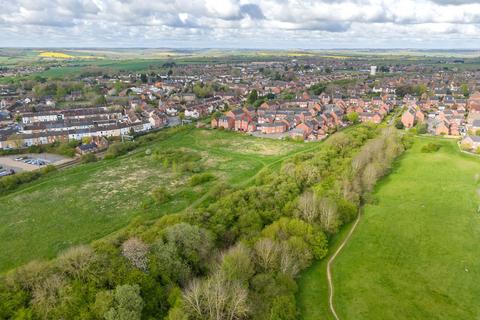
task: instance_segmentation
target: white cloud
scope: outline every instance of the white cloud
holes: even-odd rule
[[[473,0],[325,0],[320,1],[308,0],[91,0],[0,0],[0,46],[149,46],[153,47],[174,46],[201,47],[308,47],[312,48],[333,47],[405,47],[422,45],[432,47],[473,47],[480,36],[480,2]]]

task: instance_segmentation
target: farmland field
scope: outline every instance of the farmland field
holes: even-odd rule
[[[133,219],[153,219],[169,213],[180,212],[192,204],[201,202],[207,193],[218,184],[241,185],[247,184],[263,169],[274,166],[291,155],[317,147],[318,143],[306,144],[259,139],[229,132],[185,128],[163,139],[153,142],[119,158],[81,165],[48,176],[0,198],[0,251],[2,255],[0,262],[0,273],[35,258],[52,258],[60,251],[72,245],[89,242],[107,235],[125,226]],[[215,179],[193,186],[189,183],[196,170],[213,175]],[[169,192],[169,199],[159,204],[152,200],[152,190],[162,187]],[[180,169],[186,164],[194,166],[193,171]]]
[[[414,145],[397,163],[392,174],[378,184],[375,194],[376,203],[366,206],[361,221],[352,237],[333,264],[333,281],[335,289],[334,304],[340,319],[478,319],[480,315],[478,300],[480,293],[480,257],[477,252],[480,241],[480,215],[478,210],[480,201],[478,193],[480,172],[480,158],[460,153],[454,141],[425,138],[416,138]],[[300,282],[299,302],[302,308],[303,319],[331,319],[327,305],[328,294],[323,263],[318,263],[306,272]],[[433,153],[421,153],[421,147],[430,142],[441,144],[440,150]],[[317,298],[318,304],[312,303]]]

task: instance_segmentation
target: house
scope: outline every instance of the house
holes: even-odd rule
[[[480,113],[480,92],[474,92],[476,93],[472,94],[468,100],[468,106],[470,113]]]
[[[361,122],[372,122],[377,124],[381,122],[382,121],[382,117],[379,113],[367,112],[363,112],[359,114],[359,119],[360,117]]]
[[[401,118],[401,121],[405,128],[411,128],[414,126],[415,122],[415,111],[411,108],[408,109],[408,110],[404,112]]]
[[[194,108],[192,109],[186,109],[184,113],[186,118],[191,118],[196,119],[200,118],[200,113],[198,109]]]
[[[411,128],[418,122],[424,122],[425,118],[423,112],[412,107],[411,106],[408,110],[403,113],[401,120],[405,128]]]
[[[449,133],[449,129],[450,125],[444,120],[439,120],[435,122],[433,126],[434,134],[437,135],[448,135]]]
[[[235,126],[235,119],[231,117],[227,117],[223,116],[225,117],[221,117],[218,119],[212,119],[211,125],[212,123],[212,128],[216,128],[233,129]]]
[[[155,129],[156,128],[160,128],[164,126],[168,123],[168,119],[165,114],[162,113],[156,110],[153,110],[149,115],[149,121]]]
[[[286,123],[282,122],[277,122],[273,123],[266,123],[261,126],[260,129],[263,134],[269,134],[282,133],[286,132],[287,128],[287,127]]]
[[[303,137],[305,138],[309,136],[313,131],[314,129],[312,125],[308,123],[300,123],[295,129],[296,132],[302,132]]]
[[[97,145],[94,143],[89,143],[87,144],[83,144],[75,148],[76,153],[80,155],[84,155],[90,153],[95,153],[98,149]]]
[[[256,124],[253,120],[252,118],[245,114],[238,116],[235,118],[235,122],[234,127],[236,131],[253,132],[257,130]]]
[[[479,129],[480,131],[480,119],[477,119],[473,120],[472,124],[471,124],[469,129],[474,133],[476,133]]]
[[[480,146],[480,136],[472,136],[468,135],[470,136],[466,136],[461,142],[463,146],[469,149],[474,150],[476,151]]]

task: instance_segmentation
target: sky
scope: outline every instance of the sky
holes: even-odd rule
[[[471,49],[480,49],[480,0],[260,0],[0,0],[0,47],[134,47],[171,48],[234,48],[297,49],[373,48]]]

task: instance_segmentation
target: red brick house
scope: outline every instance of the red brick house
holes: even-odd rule
[[[449,125],[448,123],[444,121],[440,121],[435,127],[435,134],[438,135],[448,135],[449,133]]]
[[[282,133],[286,132],[287,128],[287,125],[283,122],[276,122],[274,123],[267,123],[262,125],[260,129],[263,134],[267,134]]]
[[[225,117],[221,117],[218,119],[212,119],[211,124],[212,128],[216,128],[233,129],[235,126],[235,121],[233,118],[224,116]]]
[[[359,114],[359,119],[360,117],[361,122],[368,122],[379,123],[382,121],[382,117],[379,113],[369,112],[363,112]]]
[[[416,113],[414,109],[410,108],[408,110],[403,113],[401,120],[405,128],[411,128],[414,126],[416,118]]]

